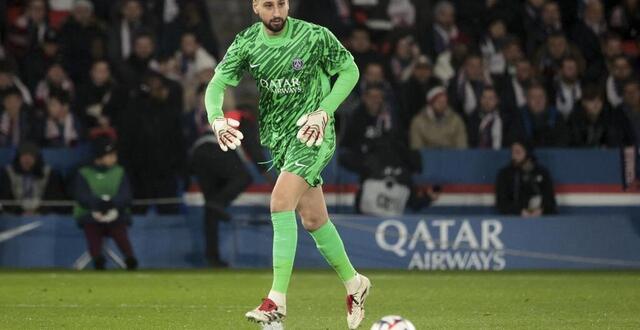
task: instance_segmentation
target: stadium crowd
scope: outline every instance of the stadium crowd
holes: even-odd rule
[[[317,0],[296,2],[292,16],[327,26],[341,39],[354,56],[362,74],[360,83],[339,111],[340,164],[365,178],[390,175],[411,187],[411,174],[421,170],[416,150],[427,148],[506,148],[517,142],[528,148],[553,147],[614,148],[635,144],[640,137],[640,56],[640,0],[603,1],[599,0],[453,0],[449,1],[387,0]],[[189,151],[201,137],[210,133],[203,102],[203,91],[225,49],[219,46],[205,0],[68,0],[7,0],[0,7],[0,147],[20,148],[15,167],[22,153],[39,155],[38,148],[71,148],[105,135],[118,142],[118,155],[130,179],[135,199],[176,197],[179,179],[187,172]],[[414,192],[409,203],[419,209],[438,197],[437,188]],[[70,193],[63,179],[55,179],[56,189],[45,190],[58,197]],[[218,213],[236,193],[232,193],[213,206]],[[253,118],[246,110],[235,113],[242,118]],[[240,181],[233,190],[241,190],[249,183]],[[263,159],[258,152],[252,153],[255,162]]]

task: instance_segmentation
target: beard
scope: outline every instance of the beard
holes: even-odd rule
[[[268,22],[263,21],[264,26],[271,31],[275,33],[282,31],[285,25],[285,19],[281,18],[276,18],[274,19],[273,19]]]

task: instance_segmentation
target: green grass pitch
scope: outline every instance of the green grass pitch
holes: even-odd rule
[[[257,325],[249,323],[243,317],[244,313],[257,305],[270,286],[271,276],[269,271],[141,271],[137,272],[6,271],[0,272],[0,329],[260,329]],[[368,329],[375,320],[385,315],[398,314],[412,321],[418,329],[618,329],[623,328],[640,329],[640,272],[514,272],[492,273],[468,272],[408,272],[366,271],[374,286],[367,304],[367,317],[361,329]],[[288,317],[285,329],[346,329],[343,287],[334,273],[329,271],[298,271],[294,272],[288,298]]]

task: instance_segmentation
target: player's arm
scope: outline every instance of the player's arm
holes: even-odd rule
[[[225,91],[228,86],[237,86],[241,79],[246,65],[242,50],[243,43],[241,37],[237,37],[227,51],[226,55],[216,68],[214,75],[207,87],[205,94],[205,106],[207,111],[208,119],[216,136],[220,148],[224,151],[230,149],[234,150],[241,145],[243,134],[237,129],[239,122],[233,119],[225,118],[222,109]]]
[[[323,60],[321,64],[324,70],[332,76],[339,75],[330,92],[321,102],[317,111],[304,115],[298,120],[297,125],[301,127],[298,133],[297,138],[308,146],[318,146],[322,144],[325,127],[329,117],[336,111],[339,106],[349,95],[359,80],[359,71],[353,57],[335,37],[331,32],[325,29],[321,42],[324,46],[323,51]]]

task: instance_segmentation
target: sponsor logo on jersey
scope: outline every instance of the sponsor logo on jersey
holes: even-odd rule
[[[292,78],[290,79],[273,79],[269,80],[265,79],[260,79],[259,83],[261,87],[270,91],[276,94],[292,94],[304,92],[300,82],[299,78]]]
[[[292,62],[292,66],[294,70],[298,71],[303,69],[304,65],[304,61],[301,59],[294,59]]]

